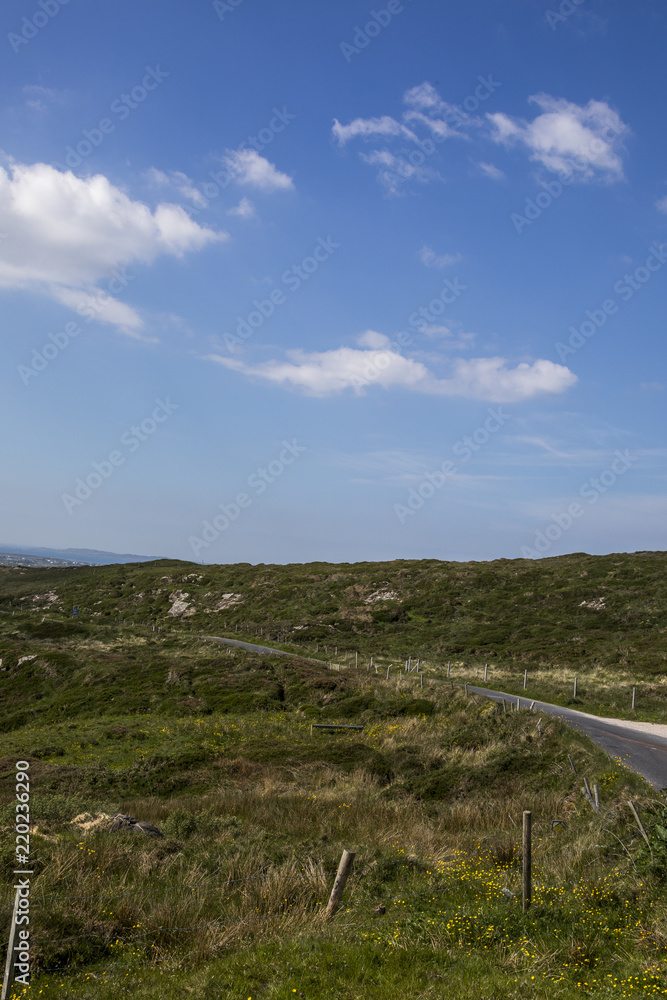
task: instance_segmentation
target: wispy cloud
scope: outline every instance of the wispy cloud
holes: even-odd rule
[[[486,162],[479,162],[478,167],[485,176],[493,180],[502,180],[506,178],[504,172],[494,165]]]
[[[280,171],[267,159],[254,150],[250,149],[239,149],[226,152],[223,162],[227,171],[238,184],[253,187],[265,193],[281,190],[291,190],[294,186],[292,177]]]
[[[414,141],[416,137],[413,132],[390,116],[384,116],[377,118],[359,118],[355,119],[347,125],[342,125],[336,118],[332,127],[332,133],[340,145],[344,145],[353,138],[361,137],[366,138],[378,136],[402,136]]]
[[[244,196],[237,205],[228,210],[227,214],[243,218],[250,218],[255,216],[256,212],[254,204],[250,199]]]
[[[402,181],[408,180],[415,180],[423,183],[437,177],[437,173],[432,169],[421,164],[411,163],[407,156],[396,155],[387,150],[378,150],[368,154],[361,153],[360,158],[365,162],[378,168],[378,179],[388,192],[394,194],[399,192]]]
[[[460,253],[452,254],[437,254],[431,247],[424,245],[419,252],[420,259],[425,266],[431,268],[446,268],[462,260],[462,256]]]
[[[344,146],[353,139],[385,143],[384,147],[369,153],[360,153],[360,158],[368,164],[378,167],[378,179],[389,193],[396,194],[404,180],[427,181],[437,179],[439,175],[435,168],[424,165],[424,148],[429,142],[433,148],[433,139],[420,138],[418,131],[424,134],[424,129],[439,142],[452,137],[465,137],[465,129],[474,121],[442,99],[432,85],[426,82],[406,91],[403,96],[404,109],[399,119],[389,115],[354,119],[346,125],[334,118],[331,134],[340,146]],[[461,126],[457,129],[441,115],[447,115]],[[388,142],[401,143],[395,152],[388,148]]]
[[[64,104],[64,95],[60,92],[53,89],[33,84],[27,84],[23,86],[22,91],[26,98],[26,105],[34,111],[42,112],[47,111],[49,106],[53,104]]]
[[[189,178],[186,174],[178,171],[173,171],[166,173],[153,167],[147,173],[149,180],[155,184],[163,188],[167,188],[182,196],[191,200],[200,207],[205,207],[208,203],[201,193],[196,187],[194,181]]]

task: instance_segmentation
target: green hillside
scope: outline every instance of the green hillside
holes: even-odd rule
[[[274,641],[284,640],[309,652],[317,645],[335,650],[435,658],[504,658],[523,664],[567,664],[632,665],[637,671],[662,673],[667,662],[667,552],[602,555],[575,554],[550,559],[457,563],[432,560],[339,564],[201,566],[175,561],[90,568],[47,569],[0,568],[0,611],[42,608],[50,617],[68,617],[72,607],[79,606],[81,624],[129,623],[202,632],[233,631]]]

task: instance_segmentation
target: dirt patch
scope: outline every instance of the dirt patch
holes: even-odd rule
[[[109,814],[103,813],[93,814],[86,812],[79,815],[70,821],[72,825],[76,825],[82,832],[86,833],[96,830],[110,822],[111,818]]]

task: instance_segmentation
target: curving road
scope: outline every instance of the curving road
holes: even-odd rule
[[[203,636],[202,638],[238,647],[253,652],[294,657],[323,665],[325,665],[325,661],[318,659],[309,658],[297,653],[280,650],[239,640],[236,640],[223,637]]]
[[[602,718],[582,712],[505,693],[468,685],[468,691],[497,701],[507,701],[526,709],[533,705],[535,710],[561,719],[567,724],[584,733],[611,757],[617,759],[644,778],[657,789],[667,788],[667,725]]]
[[[506,701],[525,709],[533,705],[535,710],[561,719],[567,724],[585,734],[611,757],[618,760],[640,775],[657,789],[667,788],[667,725],[654,724],[602,718],[578,711],[530,699],[471,685],[467,685],[469,692],[497,701]],[[295,653],[224,637],[205,636],[206,639],[260,653],[287,656],[299,656]],[[324,665],[324,661],[301,656],[299,658]]]

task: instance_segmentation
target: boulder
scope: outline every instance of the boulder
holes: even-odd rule
[[[120,813],[116,813],[111,819],[110,823],[108,828],[109,832],[126,831],[132,833],[138,833],[150,836],[156,836],[160,837],[164,836],[158,828],[151,824],[145,821],[139,821],[127,814]]]

